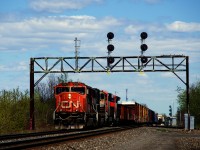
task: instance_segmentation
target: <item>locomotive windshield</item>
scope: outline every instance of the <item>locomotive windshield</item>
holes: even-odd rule
[[[109,92],[108,101],[109,101],[113,102],[114,100],[113,95],[110,93]]]
[[[69,88],[67,87],[57,87],[56,90],[56,94],[59,94],[63,92],[69,92]]]
[[[85,88],[83,87],[71,87],[71,92],[77,92],[84,95],[85,93]]]
[[[101,99],[105,99],[105,97],[104,93],[101,93],[100,97],[101,95]]]

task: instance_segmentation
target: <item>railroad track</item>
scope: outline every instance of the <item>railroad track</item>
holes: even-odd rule
[[[83,138],[107,133],[119,131],[130,129],[132,127],[108,127],[106,128],[102,128],[94,130],[70,132],[63,131],[45,132],[36,133],[28,134],[22,134],[9,136],[5,137],[1,136],[0,139],[0,149],[21,149],[34,147],[51,144],[65,141]]]
[[[10,140],[20,138],[24,138],[38,136],[48,135],[60,133],[65,133],[70,131],[62,130],[58,130],[56,131],[52,131],[38,132],[31,133],[17,134],[2,135],[0,135],[0,142],[4,140]]]

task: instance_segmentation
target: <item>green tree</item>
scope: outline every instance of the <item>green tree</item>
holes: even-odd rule
[[[190,94],[189,101],[190,99],[189,105],[189,109],[190,115],[191,115],[195,117],[195,125],[198,129],[200,126],[200,98],[199,100],[200,96],[200,81],[197,81],[197,82],[191,85],[189,90]],[[182,89],[178,88],[180,89],[177,90],[179,94],[178,93],[177,101],[179,105],[179,113],[182,112],[186,112],[187,108],[186,103],[186,91]]]
[[[185,90],[178,87],[177,90],[178,94],[177,99],[177,101],[179,105],[179,110],[184,111],[182,112],[186,112],[187,108],[186,101],[186,91]]]

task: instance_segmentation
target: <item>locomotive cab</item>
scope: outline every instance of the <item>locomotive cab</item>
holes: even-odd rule
[[[99,115],[98,114],[100,108],[99,107],[100,92],[98,89],[94,89],[88,86],[83,83],[77,82],[70,82],[66,83],[62,83],[57,85],[54,89],[54,93],[56,101],[56,108],[53,116],[56,127],[57,128],[77,129],[81,129],[86,127],[87,126],[92,126],[98,122]]]

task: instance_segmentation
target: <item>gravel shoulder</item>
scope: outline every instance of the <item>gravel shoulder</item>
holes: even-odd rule
[[[74,141],[70,141],[62,143],[46,146],[38,148],[41,149],[47,149],[52,150],[56,149],[61,150],[65,149],[68,150],[100,150],[104,149],[109,150],[141,150],[145,149],[152,150],[187,150],[189,149],[196,150],[200,149],[200,131],[197,131],[187,132],[183,130],[177,129],[156,128],[148,127],[140,127],[142,128],[137,128],[110,134],[103,135],[90,138],[81,139]]]

